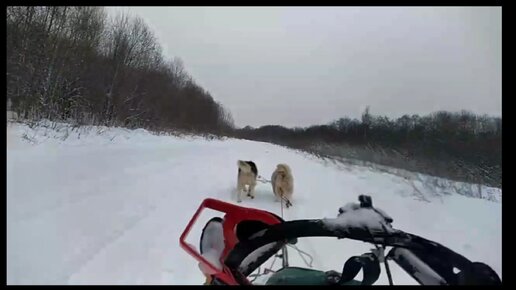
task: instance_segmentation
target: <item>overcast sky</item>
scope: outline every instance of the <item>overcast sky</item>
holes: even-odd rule
[[[501,7],[251,7],[109,7],[109,13],[123,11],[142,17],[154,32],[163,48],[164,55],[170,58],[179,57],[184,61],[185,67],[199,85],[210,92],[212,96],[230,110],[237,126],[275,124],[287,126],[304,126],[329,122],[343,116],[359,118],[366,105],[370,105],[371,113],[397,117],[406,113],[424,114],[438,110],[467,110],[501,116]]]

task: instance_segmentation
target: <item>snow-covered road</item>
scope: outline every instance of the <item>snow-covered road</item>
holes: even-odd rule
[[[487,263],[501,275],[501,203],[466,197],[456,194],[437,196],[429,195],[430,203],[417,200],[414,195],[414,187],[403,178],[363,167],[340,166],[285,148],[265,143],[231,139],[208,141],[203,139],[153,135],[143,130],[132,131],[116,128],[92,129],[88,131],[72,132],[65,141],[56,138],[66,133],[42,128],[36,130],[20,124],[8,124],[7,165],[7,284],[201,284],[204,280],[195,260],[182,251],[178,243],[179,236],[203,198],[210,197],[235,203],[236,160],[254,160],[261,175],[268,179],[278,162],[291,165],[295,179],[294,206],[285,211],[284,219],[335,217],[339,207],[348,202],[354,202],[360,194],[372,195],[375,205],[394,218],[393,227],[434,240],[473,260]],[[314,268],[340,271],[347,257],[368,251],[371,246],[358,242],[316,238],[301,240],[297,246],[314,256]],[[280,213],[280,204],[275,203],[270,184],[258,184],[255,200],[245,198],[241,205]],[[400,284],[416,284],[401,269],[393,269],[394,282]],[[199,229],[193,229],[192,244],[198,245]],[[291,264],[304,265],[293,252]],[[377,284],[388,283],[383,273]]]

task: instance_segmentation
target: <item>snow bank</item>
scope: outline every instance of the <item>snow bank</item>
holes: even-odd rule
[[[43,120],[30,125],[18,122],[8,122],[7,127],[10,136],[21,138],[31,145],[50,144],[60,146],[88,146],[102,144],[102,145],[125,144],[138,144],[152,142],[166,142],[172,139],[178,139],[185,141],[193,142],[208,139],[218,141],[210,136],[205,137],[196,135],[177,133],[176,135],[170,134],[160,134],[143,129],[136,129],[132,130],[120,127],[92,126],[76,126],[65,123]]]

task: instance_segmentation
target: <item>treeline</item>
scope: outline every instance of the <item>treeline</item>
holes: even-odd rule
[[[154,131],[183,130],[195,133],[208,133],[271,142],[322,154],[339,155],[458,180],[501,187],[501,118],[481,116],[468,112],[453,113],[440,111],[426,116],[408,115],[395,119],[372,115],[367,108],[360,120],[343,118],[329,124],[300,128],[288,128],[277,126],[235,129],[230,112],[214,100],[210,94],[198,85],[186,71],[180,59],[168,60],[163,57],[161,48],[154,35],[141,19],[121,14],[110,18],[102,7],[6,7],[7,97],[12,109],[19,117],[29,120],[45,119],[83,124],[144,128]]]
[[[51,120],[70,121],[80,124],[90,124],[161,130],[175,129],[219,134],[233,129],[232,117],[211,95],[197,84],[185,70],[180,59],[166,60],[153,33],[141,19],[120,14],[110,19],[102,7],[7,7],[7,98],[12,102],[12,109],[22,118],[33,120],[44,118]]]
[[[424,116],[412,115],[405,115],[397,119],[390,119],[386,117],[371,115],[368,107],[360,120],[347,118],[342,118],[329,124],[313,126],[305,128],[287,128],[280,126],[265,126],[258,128],[246,127],[235,131],[236,136],[243,138],[271,142],[301,149],[316,150],[323,154],[337,154],[343,157],[352,157],[381,164],[462,181],[480,183],[500,187],[502,182],[501,169],[501,145],[502,121],[500,117],[481,116],[468,112],[449,112],[441,111]],[[344,150],[334,150],[340,147]],[[346,154],[352,151],[355,154]]]

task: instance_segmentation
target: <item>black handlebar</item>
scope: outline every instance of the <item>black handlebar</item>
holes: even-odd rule
[[[246,276],[253,272],[256,268],[252,267],[242,268],[241,265],[244,259],[256,250],[263,246],[273,243],[279,243],[272,248],[280,248],[286,241],[303,237],[335,237],[340,239],[345,238],[363,241],[373,244],[379,244],[396,248],[403,248],[408,250],[412,253],[416,253],[418,257],[431,267],[437,267],[436,259],[442,264],[448,265],[442,269],[434,269],[439,275],[445,279],[446,284],[453,285],[459,284],[459,279],[454,276],[449,275],[449,271],[453,274],[453,268],[457,268],[464,273],[475,273],[475,264],[466,258],[442,245],[415,235],[398,230],[372,232],[366,228],[351,227],[334,229],[326,226],[324,220],[318,219],[313,220],[302,220],[290,221],[274,225],[264,231],[260,236],[245,240],[239,242],[228,255],[224,263],[232,270],[236,277]],[[276,252],[270,250],[267,256],[261,257],[260,260],[265,261]],[[424,285],[425,281],[418,281]]]

